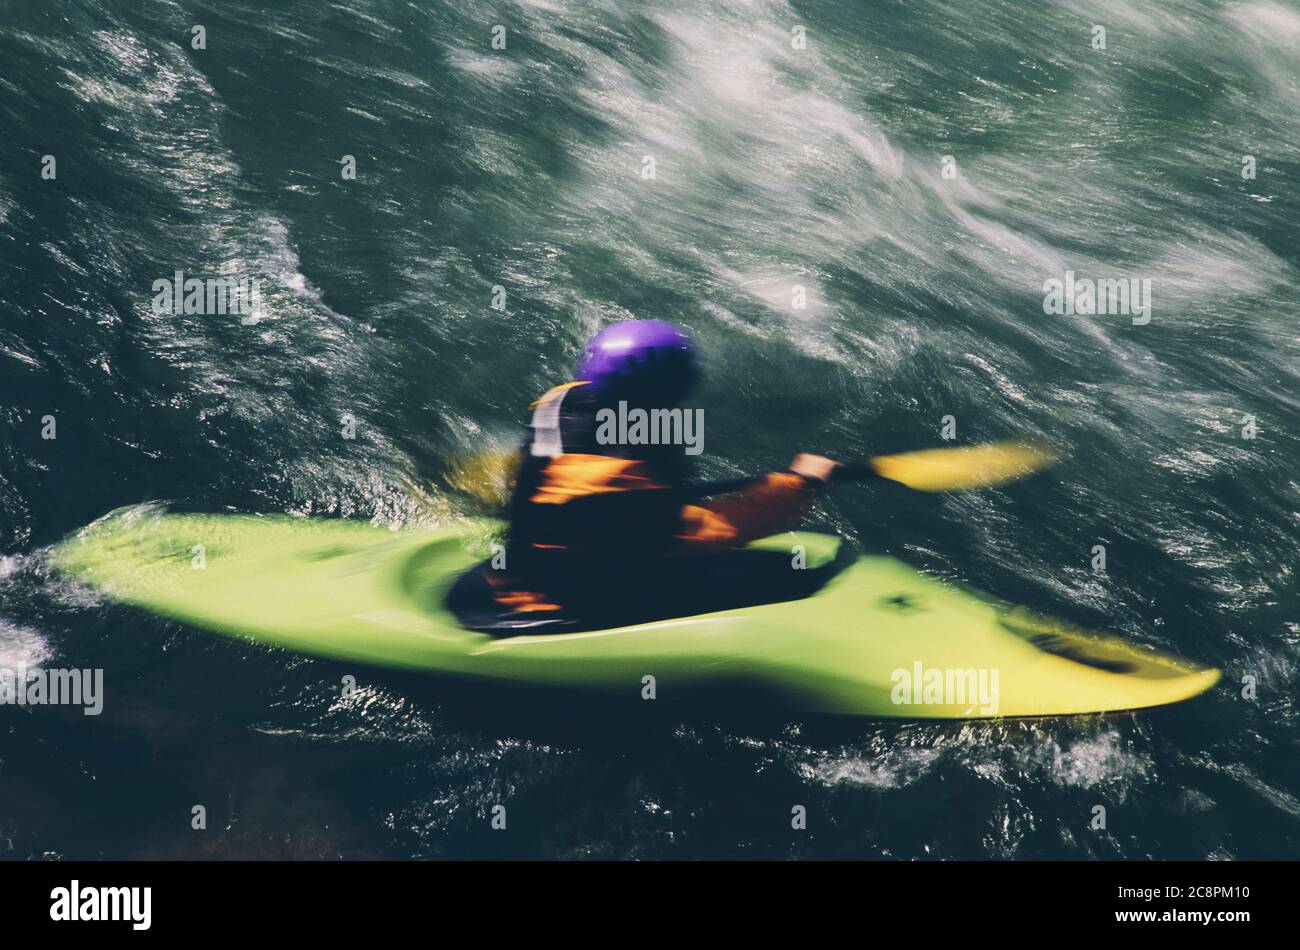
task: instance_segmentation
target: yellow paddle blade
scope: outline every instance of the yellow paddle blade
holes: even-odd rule
[[[1022,442],[1007,441],[975,446],[931,449],[872,458],[868,462],[877,474],[916,490],[935,492],[992,487],[1032,474],[1056,462],[1059,456],[1045,448]]]
[[[473,497],[493,508],[503,509],[509,500],[522,459],[519,450],[489,450],[471,454],[449,456],[446,460],[445,480],[450,487]]]

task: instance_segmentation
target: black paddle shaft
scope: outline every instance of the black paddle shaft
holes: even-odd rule
[[[690,499],[726,494],[743,489],[762,480],[767,474],[761,475],[699,483],[682,488],[683,497]],[[852,463],[838,466],[833,473],[829,483],[858,482],[879,477],[877,472],[867,463]]]

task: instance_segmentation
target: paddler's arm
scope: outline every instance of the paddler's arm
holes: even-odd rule
[[[682,507],[680,529],[676,536],[674,553],[684,555],[721,553],[744,545],[754,540],[792,528],[804,515],[816,497],[817,490],[829,481],[839,464],[824,456],[802,453],[795,457],[787,471],[770,473],[749,487],[700,504],[689,504]]]
[[[789,471],[800,476],[811,483],[816,487],[820,487],[830,481],[836,471],[842,464],[824,456],[808,453],[799,453],[793,458]]]

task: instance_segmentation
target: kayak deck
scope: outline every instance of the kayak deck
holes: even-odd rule
[[[460,627],[443,602],[456,577],[488,554],[489,527],[480,522],[458,531],[391,530],[361,522],[272,516],[167,514],[148,508],[115,512],[63,543],[54,553],[57,565],[112,598],[221,634],[269,646],[365,664],[640,696],[644,677],[653,675],[659,698],[701,696],[718,686],[748,688],[793,710],[903,718],[979,718],[1076,714],[1166,705],[1195,696],[1216,683],[1220,672],[1118,639],[1094,635],[931,579],[892,557],[864,556],[843,568],[813,597],[593,631],[497,637]],[[834,557],[839,541],[822,535],[790,532],[758,544],[792,554],[799,545],[810,567]]]

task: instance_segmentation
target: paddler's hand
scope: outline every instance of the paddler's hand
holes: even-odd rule
[[[810,481],[818,483],[824,483],[830,480],[835,470],[840,467],[840,463],[823,456],[807,453],[799,453],[794,458],[789,467],[790,471]]]

